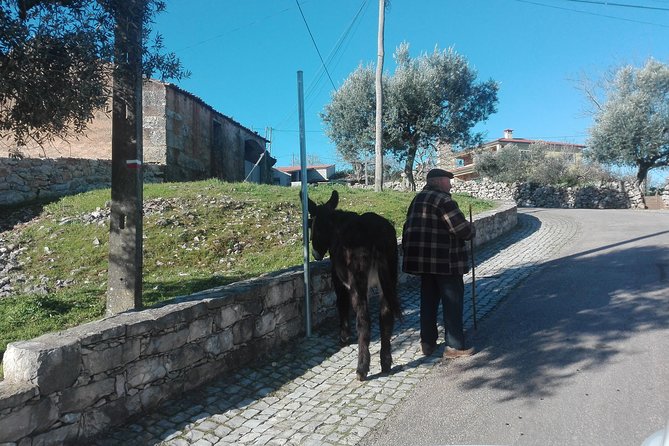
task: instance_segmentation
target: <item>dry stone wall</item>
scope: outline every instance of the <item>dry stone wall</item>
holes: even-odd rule
[[[488,200],[512,200],[520,207],[573,208],[613,209],[630,208],[643,208],[642,195],[640,189],[630,182],[615,182],[603,183],[597,186],[566,187],[556,186],[543,186],[526,183],[514,183],[509,185],[502,183],[497,183],[485,178],[469,181],[454,180],[452,192],[468,194],[475,197]],[[392,183],[385,186],[390,189],[405,190],[405,186],[400,183]],[[423,188],[426,182],[416,182],[417,191]],[[662,196],[669,200],[669,193]]]
[[[558,186],[545,186],[527,183],[514,183],[510,185],[494,182],[485,178],[477,181],[454,181],[453,192],[466,193],[482,199],[498,199],[502,197],[513,200],[521,207],[570,208],[605,209],[642,208],[643,202],[640,189],[629,182],[615,182],[603,183],[597,186],[564,187]]]
[[[17,205],[37,200],[47,200],[101,188],[111,188],[111,161],[71,158],[58,158],[52,159],[30,158],[21,159],[5,158],[0,158],[0,205]],[[156,165],[144,165],[144,179],[145,183],[162,182],[164,166]]]
[[[23,446],[81,444],[102,431],[152,409],[165,400],[210,381],[221,373],[244,366],[302,334],[305,326],[304,275],[301,267],[175,299],[160,307],[125,313],[33,339],[9,344],[3,359],[5,380],[0,382],[0,444]],[[331,285],[329,261],[312,263],[310,283],[312,320],[315,326],[335,315],[335,295]],[[512,229],[516,224],[516,205],[506,203],[493,212],[477,215],[475,221],[478,243],[483,243]]]

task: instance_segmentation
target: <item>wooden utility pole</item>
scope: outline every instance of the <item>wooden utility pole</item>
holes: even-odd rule
[[[385,4],[386,0],[379,0],[378,44],[378,51],[376,73],[376,113],[375,136],[375,191],[380,193],[383,189],[383,149],[382,142],[383,126],[382,128],[383,99],[382,78],[384,59],[384,32],[385,10]]]
[[[143,223],[142,219],[143,183],[142,162],[143,158],[142,141],[142,35],[144,0],[125,0],[114,3],[114,15],[116,20],[113,83],[111,220],[110,225],[108,283],[106,313],[110,315],[141,307],[142,299]]]

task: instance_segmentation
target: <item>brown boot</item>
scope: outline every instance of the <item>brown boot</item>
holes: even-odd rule
[[[455,359],[460,358],[469,357],[475,354],[475,350],[473,347],[468,349],[464,349],[460,350],[447,346],[445,350],[443,355],[443,359]]]

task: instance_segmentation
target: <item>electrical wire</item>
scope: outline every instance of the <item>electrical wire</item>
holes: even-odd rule
[[[593,4],[598,5],[620,7],[624,7],[631,8],[652,10],[665,11],[669,12],[669,8],[656,7],[650,6],[640,5],[636,5],[620,3],[616,3],[605,1],[583,0],[562,0],[567,1],[579,3]]]
[[[306,18],[300,5],[299,0],[295,0],[310,37],[323,66],[332,86],[336,91],[336,87],[332,79],[316,42],[308,24]]]
[[[331,61],[336,57],[340,57],[339,58],[335,65],[341,60],[342,50],[350,41],[351,32],[355,30],[360,22],[359,20],[366,7],[369,3],[369,0],[363,0],[360,7],[346,29],[342,34],[328,56],[325,66],[330,65]],[[320,92],[319,85],[324,75],[325,70],[324,70],[322,65],[317,72],[316,76],[311,80],[307,87],[305,94],[305,102],[308,103],[313,100],[315,90],[316,91]],[[296,116],[297,112],[294,108],[283,118],[276,124],[276,127],[281,127]]]
[[[530,4],[537,6],[539,6],[573,12],[607,18],[634,23],[661,27],[664,28],[669,28],[669,25],[665,25],[651,22],[642,21],[631,19],[602,14],[586,11],[552,5],[547,4],[534,1],[526,0],[515,0],[516,2]]]

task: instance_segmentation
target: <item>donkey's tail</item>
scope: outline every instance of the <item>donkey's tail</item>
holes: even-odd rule
[[[392,242],[391,244],[389,239],[387,244],[380,254],[379,269],[380,283],[384,298],[389,309],[393,315],[397,320],[402,320],[402,312],[400,299],[398,293],[398,251],[397,242],[394,236],[394,229]]]

